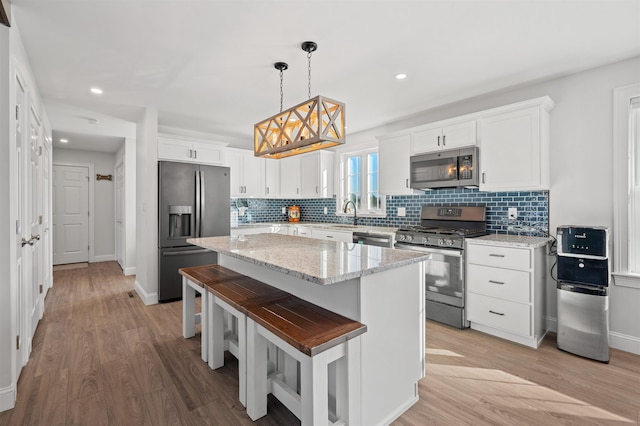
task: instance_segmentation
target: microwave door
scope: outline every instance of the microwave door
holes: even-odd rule
[[[425,155],[417,156],[411,158],[411,187],[418,189],[432,188],[453,187],[458,186],[458,167],[457,156],[442,156],[439,154],[429,154]]]

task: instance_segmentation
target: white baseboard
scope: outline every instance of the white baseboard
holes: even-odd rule
[[[147,293],[139,282],[136,279],[135,284],[135,290],[145,305],[150,305],[159,303],[158,302],[158,296],[157,292],[155,293]]]
[[[123,270],[123,273],[125,276],[136,275],[137,269],[136,267],[128,267]]]
[[[14,408],[16,399],[16,390],[15,386],[9,386],[11,387],[0,388],[0,412],[8,410]]]
[[[639,337],[627,335],[616,332],[610,332],[609,335],[610,346],[613,348],[632,353],[640,355],[640,339]]]
[[[550,332],[557,333],[557,318],[547,317],[547,331]]]
[[[89,261],[92,263],[104,262],[111,261],[115,260],[115,257],[112,253],[111,255],[103,255],[93,256],[93,258]]]

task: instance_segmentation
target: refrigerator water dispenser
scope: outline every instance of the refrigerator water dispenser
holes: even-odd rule
[[[169,234],[170,238],[178,238],[191,237],[192,235],[191,230],[192,206],[176,205],[169,205]]]

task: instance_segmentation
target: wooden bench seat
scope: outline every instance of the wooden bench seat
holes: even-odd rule
[[[329,392],[328,377],[330,373],[329,364],[336,362],[336,367],[333,371],[336,385],[335,406],[332,415],[342,424],[356,425],[361,423],[360,400],[360,335],[366,332],[366,326],[360,323],[293,296],[249,307],[247,325],[247,412],[253,421],[267,414],[267,395],[271,393],[302,421],[302,425],[325,425],[332,424],[329,419]],[[271,342],[300,364],[299,393],[287,383],[286,371],[267,376],[267,342]]]

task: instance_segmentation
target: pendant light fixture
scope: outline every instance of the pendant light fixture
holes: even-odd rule
[[[274,63],[274,68],[280,71],[280,112],[254,125],[254,152],[255,156],[277,159],[339,145],[345,143],[345,104],[322,96],[311,97],[311,54],[318,48],[315,42],[308,41],[301,44],[302,51],[307,52],[308,64],[308,100],[283,111],[283,71],[289,67],[285,62]]]

